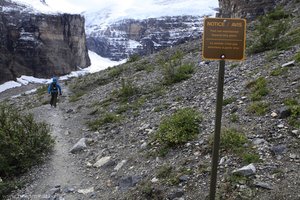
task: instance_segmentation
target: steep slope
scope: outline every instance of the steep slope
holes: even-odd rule
[[[199,63],[199,41],[194,41],[146,58],[133,63],[129,63],[71,81],[68,85],[74,92],[70,97],[70,102],[63,103],[62,112],[67,115],[65,123],[76,124],[78,131],[71,134],[74,143],[83,137],[88,138],[92,141],[86,150],[78,154],[82,168],[93,178],[91,186],[96,185],[94,193],[100,199],[173,199],[180,198],[196,200],[207,195],[209,190],[209,177],[211,157],[211,139],[214,128],[214,119],[218,62],[204,63]],[[218,182],[218,196],[222,199],[288,199],[295,200],[299,198],[299,172],[295,169],[299,168],[299,112],[294,118],[282,115],[285,109],[283,103],[287,101],[296,101],[295,106],[299,107],[299,63],[283,65],[294,58],[300,47],[298,45],[289,50],[281,51],[277,57],[270,60],[270,52],[249,56],[245,62],[239,62],[227,63],[226,68],[223,116],[223,130],[235,130],[246,137],[246,143],[237,151],[245,153],[240,154],[234,151],[235,140],[226,141],[233,146],[231,150],[222,148]],[[202,113],[203,120],[199,125],[200,129],[199,136],[185,144],[164,149],[154,138],[163,118],[184,107],[189,107]],[[163,84],[165,79],[162,65],[158,62],[162,55],[173,55],[177,51],[182,51],[184,55],[181,63],[191,63],[194,67],[194,72],[191,78],[181,82],[169,85]],[[48,99],[43,95],[32,96],[10,100],[21,107],[39,106],[42,101]],[[251,87],[259,79],[265,79],[268,92],[259,101],[252,99],[254,92]],[[250,163],[254,163],[256,170],[252,176],[237,176],[232,174],[233,171]],[[92,166],[100,160],[105,163],[99,168]],[[99,120],[98,125],[89,127],[86,124]],[[124,97],[124,92],[132,90],[136,91]],[[62,192],[55,194],[62,197],[69,194]],[[263,114],[255,111],[260,109],[264,110]],[[294,124],[292,119],[297,120]]]

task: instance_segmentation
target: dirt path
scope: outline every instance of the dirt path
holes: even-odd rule
[[[37,120],[47,122],[51,128],[51,134],[55,140],[55,145],[52,153],[49,157],[48,161],[40,167],[38,167],[31,172],[29,179],[33,181],[8,199],[21,199],[25,200],[55,199],[73,200],[76,199],[88,199],[92,198],[96,195],[93,191],[93,186],[90,179],[82,169],[85,166],[80,166],[77,155],[71,154],[69,151],[73,145],[67,133],[74,131],[71,126],[66,120],[65,112],[62,109],[67,101],[63,101],[55,108],[51,108],[50,105],[44,105],[31,110]],[[66,99],[69,92],[65,89],[63,92]]]

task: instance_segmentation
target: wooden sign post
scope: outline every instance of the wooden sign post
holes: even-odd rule
[[[204,21],[204,27],[202,47],[202,55],[203,59],[212,60],[220,60],[218,79],[217,98],[216,107],[215,128],[213,148],[212,159],[211,179],[210,184],[210,189],[209,200],[215,200],[216,189],[217,181],[217,174],[219,155],[220,140],[221,126],[222,112],[223,98],[224,76],[225,72],[225,60],[244,60],[245,58],[246,24],[246,20],[242,19],[220,18],[206,18]]]

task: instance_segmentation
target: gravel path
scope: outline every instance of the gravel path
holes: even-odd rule
[[[68,96],[68,91],[64,88],[63,92],[64,97],[60,98],[61,103],[55,108],[51,108],[50,105],[44,105],[28,111],[32,113],[38,121],[45,121],[51,126],[51,134],[55,141],[55,145],[52,153],[47,160],[41,167],[37,167],[32,170],[30,174],[24,178],[31,181],[25,187],[11,195],[8,199],[36,200],[45,199],[62,199],[66,200],[81,199],[89,199],[94,196],[93,187],[89,178],[82,169],[81,163],[78,160],[77,156],[69,152],[73,144],[73,139],[69,134],[76,131],[70,124],[66,122],[67,117],[66,117],[63,109],[66,104],[65,100]]]

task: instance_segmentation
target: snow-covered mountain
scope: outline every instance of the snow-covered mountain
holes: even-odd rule
[[[209,15],[214,15],[217,1],[212,1],[208,6],[208,1],[186,0],[177,0],[173,1],[167,0],[149,0],[145,1],[131,1],[131,4],[124,6],[117,6],[110,4],[95,12],[83,12],[86,19],[86,28],[88,48],[102,56],[115,60],[121,60],[133,54],[138,54],[142,55],[149,54],[174,45],[179,44],[192,39],[200,38],[202,30],[202,21],[204,16]]]
[[[218,1],[194,0],[125,0],[121,1],[117,0],[101,0],[97,1],[89,0],[84,1],[64,0],[14,0],[25,4],[40,12],[55,13],[64,12],[79,13],[84,16],[86,20],[85,25],[88,48],[101,56],[109,58],[113,60],[120,60],[128,57],[133,54],[138,54],[143,55],[155,52],[167,47],[182,43],[188,40],[200,38],[202,29],[202,21],[204,16],[214,15],[218,6]]]

